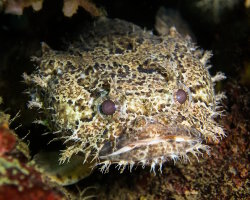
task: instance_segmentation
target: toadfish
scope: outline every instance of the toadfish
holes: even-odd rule
[[[158,34],[147,31],[134,24],[118,19],[110,19],[102,17],[93,24],[81,36],[81,40],[73,43],[66,51],[56,51],[43,44],[43,53],[40,58],[36,58],[37,68],[31,75],[24,74],[25,81],[29,86],[29,93],[32,100],[28,103],[28,107],[38,107],[43,113],[44,120],[49,128],[56,134],[57,139],[61,139],[66,145],[59,158],[60,162],[70,161],[71,157],[76,154],[84,156],[83,163],[94,162],[93,166],[100,165],[101,171],[107,172],[111,164],[117,164],[121,172],[128,166],[131,170],[134,165],[150,166],[153,172],[157,168],[161,170],[162,164],[170,160],[188,160],[191,155],[197,157],[203,153],[209,153],[210,149],[206,142],[211,141],[216,142],[225,135],[223,128],[215,121],[216,117],[222,115],[219,105],[224,94],[215,94],[214,88],[215,82],[225,78],[224,74],[219,72],[213,78],[209,73],[209,60],[212,52],[200,50],[192,41],[190,37],[182,35],[173,27],[166,29],[157,28]],[[161,20],[159,24],[165,24]]]

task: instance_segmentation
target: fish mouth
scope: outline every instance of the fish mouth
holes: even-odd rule
[[[108,160],[114,163],[125,162],[132,163],[141,162],[144,164],[151,164],[154,162],[162,163],[170,158],[175,159],[182,158],[186,159],[189,152],[195,155],[200,152],[199,149],[207,150],[207,146],[202,144],[202,142],[204,139],[201,133],[196,129],[192,128],[188,128],[182,125],[163,125],[159,123],[151,123],[146,125],[139,131],[135,131],[131,133],[124,133],[119,136],[115,141],[110,141],[106,142],[100,151],[99,156],[100,160]]]

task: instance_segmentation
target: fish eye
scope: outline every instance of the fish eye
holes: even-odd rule
[[[107,99],[108,100],[103,101],[100,107],[102,113],[106,115],[111,115],[115,113],[116,109],[116,107],[115,103],[111,100]]]
[[[185,102],[187,99],[187,93],[182,89],[178,89],[176,93],[175,94],[176,100],[181,104],[185,103]]]

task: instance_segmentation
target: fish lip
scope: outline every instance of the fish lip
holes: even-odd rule
[[[131,136],[129,138],[126,133],[117,138],[116,143],[116,148],[112,147],[112,142],[107,141],[99,152],[99,159],[106,159],[121,155],[137,148],[140,148],[151,145],[158,145],[167,141],[171,140],[177,142],[191,142],[193,141],[201,143],[204,139],[202,134],[198,130],[194,128],[188,128],[182,125],[165,125],[158,123],[153,122],[146,125],[141,129],[135,138],[132,137],[131,134],[127,134]],[[138,137],[139,134],[139,139],[134,139]],[[150,137],[148,133],[152,134]]]
[[[147,138],[149,139],[139,140],[138,140],[134,142],[129,143],[125,146],[114,152],[105,156],[106,155],[102,156],[101,156],[98,158],[103,159],[109,157],[115,156],[120,154],[125,153],[132,150],[136,148],[141,148],[139,147],[150,145],[154,145],[159,143],[164,142],[164,140],[160,138]]]

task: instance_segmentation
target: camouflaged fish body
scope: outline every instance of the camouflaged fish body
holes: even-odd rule
[[[25,80],[30,86],[29,90],[32,99],[29,103],[29,107],[37,107],[43,111],[46,121],[51,130],[57,133],[57,138],[61,138],[65,143],[67,147],[61,155],[60,161],[63,162],[70,159],[73,154],[84,154],[86,162],[93,159],[95,163],[102,165],[101,170],[108,170],[110,164],[117,163],[122,171],[126,166],[141,165],[149,165],[153,171],[156,165],[160,166],[168,160],[187,160],[189,155],[197,155],[210,150],[205,141],[216,141],[224,135],[223,128],[213,119],[222,113],[217,108],[224,94],[214,95],[214,82],[224,78],[224,74],[218,73],[214,78],[209,75],[207,62],[212,53],[197,49],[190,39],[182,36],[173,28],[165,35],[157,36],[131,23],[116,19],[101,18],[86,32],[82,36],[82,40],[71,45],[67,51],[54,51],[43,45],[44,52],[41,58],[37,58],[38,68],[34,73],[29,76],[25,75]]]

